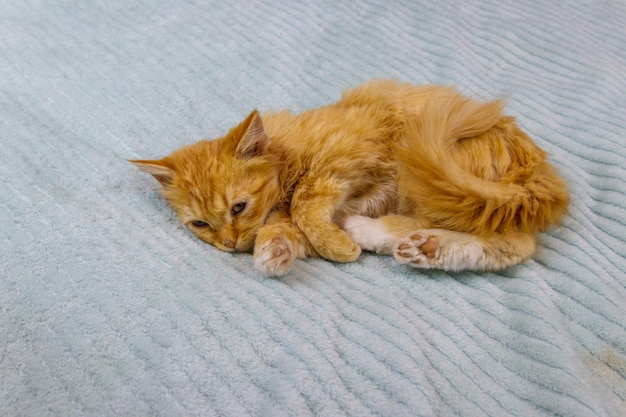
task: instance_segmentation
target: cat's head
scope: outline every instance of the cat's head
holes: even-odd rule
[[[201,239],[225,251],[247,252],[252,249],[258,229],[264,224],[270,212],[282,196],[280,177],[281,162],[274,159],[267,152],[270,140],[265,131],[259,113],[254,110],[240,125],[230,130],[226,136],[212,141],[202,141],[180,149],[160,160],[132,160],[140,169],[153,175],[162,185],[162,194],[177,213],[182,223]]]

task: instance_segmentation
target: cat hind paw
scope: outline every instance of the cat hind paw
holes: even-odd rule
[[[393,255],[397,262],[401,264],[407,264],[414,267],[421,268],[432,268],[441,255],[441,248],[436,238],[418,233],[415,233],[397,242],[393,249]]]
[[[254,252],[254,260],[255,268],[264,275],[268,277],[279,277],[285,275],[292,269],[294,261],[296,257],[292,242],[288,238],[276,236],[269,241],[256,246]]]

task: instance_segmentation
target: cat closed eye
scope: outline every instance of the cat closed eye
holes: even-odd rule
[[[234,205],[232,208],[232,214],[235,215],[239,214],[240,213],[244,210],[246,206],[246,202],[245,201]]]
[[[207,222],[199,220],[196,220],[191,223],[194,227],[199,228],[204,228],[209,227],[209,224]]]

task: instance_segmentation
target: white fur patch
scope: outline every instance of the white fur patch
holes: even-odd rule
[[[373,219],[365,216],[357,215],[353,215],[346,218],[342,227],[354,241],[364,250],[385,254],[391,254],[393,247],[396,242],[396,237],[385,229],[383,221],[379,219]]]

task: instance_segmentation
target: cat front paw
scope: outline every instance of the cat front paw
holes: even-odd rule
[[[351,239],[344,231],[338,229],[334,236],[326,238],[324,241],[313,241],[312,243],[319,255],[325,259],[336,262],[344,263],[354,261],[361,255],[361,247]]]
[[[254,260],[255,268],[264,275],[268,277],[279,277],[285,275],[292,269],[294,261],[296,257],[292,242],[287,238],[283,236],[276,236],[271,239],[256,245],[254,251]]]
[[[431,268],[435,266],[441,255],[441,248],[438,242],[437,238],[416,232],[406,238],[402,239],[395,244],[393,251],[393,255],[397,262],[401,264],[408,264],[411,266],[419,268]]]

